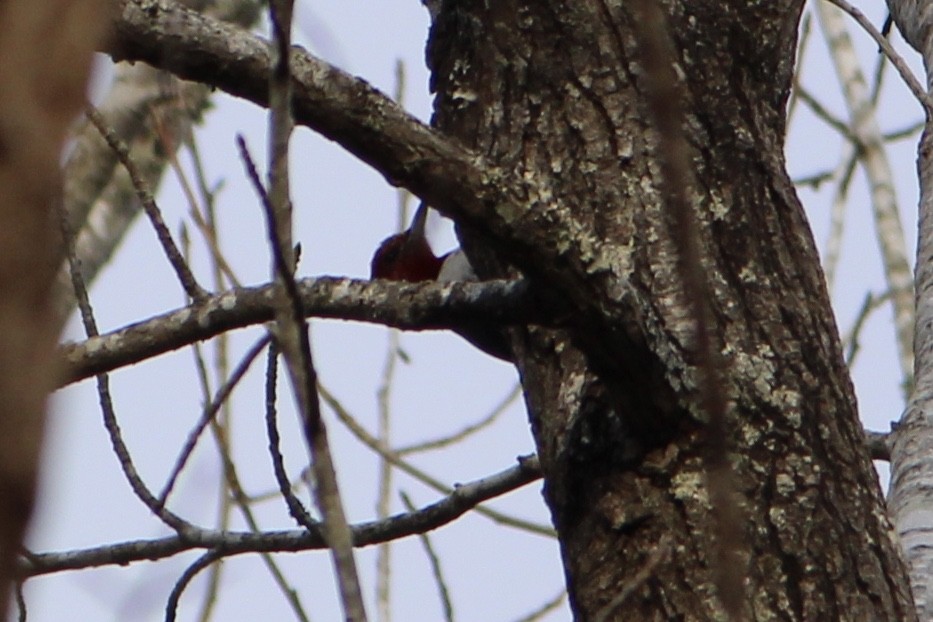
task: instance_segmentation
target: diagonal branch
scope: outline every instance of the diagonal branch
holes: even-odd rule
[[[555,196],[549,177],[528,173],[521,176],[499,169],[451,139],[417,121],[380,91],[299,49],[294,49],[291,63],[293,82],[294,120],[335,141],[381,173],[392,184],[404,187],[445,215],[480,235],[495,248],[499,258],[515,265],[528,277],[543,284],[569,304],[574,331],[585,349],[607,374],[625,374],[649,389],[645,392],[654,396],[671,392],[658,367],[643,364],[651,355],[639,319],[653,307],[643,292],[631,286],[629,268],[610,248],[594,247],[587,236],[579,235],[581,226],[571,208]],[[263,106],[268,104],[267,77],[270,71],[272,52],[268,43],[243,31],[164,0],[119,0],[111,42],[105,49],[114,59],[147,62],[184,78],[205,83]]]
[[[489,191],[497,186],[472,153],[410,116],[389,97],[360,80],[298,49],[294,49],[291,64],[293,79],[293,112],[296,123],[305,125],[335,141],[378,170],[392,183],[405,186],[434,205],[448,204],[452,190],[471,190],[470,196],[477,197],[477,191],[484,187]],[[205,83],[262,106],[268,106],[268,77],[272,68],[272,47],[268,42],[230,24],[216,20],[166,0],[120,0],[112,28],[113,36],[105,50],[116,60],[143,61],[186,79]],[[470,208],[456,210],[461,218],[470,215],[475,219],[487,210],[474,201]]]

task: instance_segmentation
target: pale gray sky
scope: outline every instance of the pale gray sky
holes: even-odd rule
[[[42,497],[31,541],[33,551],[63,550],[168,534],[130,494],[102,428],[94,384],[88,380],[57,395],[50,423]],[[297,130],[292,147],[293,194],[303,255],[301,273],[366,277],[371,251],[396,225],[396,193],[383,179],[337,147],[306,129]],[[443,561],[459,621],[517,619],[557,592],[563,580],[556,542],[496,525],[472,513],[431,535]],[[428,16],[417,0],[299,2],[295,38],[328,60],[392,93],[396,59],[404,60],[408,74],[405,105],[425,121],[430,110],[423,50]],[[484,416],[516,382],[515,370],[482,354],[455,337],[436,333],[403,336],[403,345],[412,362],[401,365],[393,400],[396,444],[450,433]],[[202,403],[188,350],[114,373],[111,380],[118,415],[140,471],[151,487],[159,489]],[[211,181],[226,180],[218,206],[226,255],[246,284],[266,281],[269,267],[262,214],[235,155],[234,135],[242,131],[259,160],[264,152],[265,114],[253,105],[221,95],[198,135]],[[29,581],[26,591],[30,620],[160,620],[173,582],[195,556],[186,555],[162,562],[61,574]],[[182,305],[183,296],[148,224],[141,219],[91,293],[102,332]],[[312,334],[321,379],[371,431],[376,428],[376,390],[385,356],[386,332],[380,328],[337,322],[315,322]],[[516,456],[534,450],[520,402],[489,431],[454,449],[417,456],[415,463],[449,483],[478,478],[512,465]],[[902,408],[889,312],[880,312],[867,324],[854,377],[864,420],[874,429],[886,429]],[[867,199],[854,200],[834,297],[841,330],[847,330],[867,291],[884,291]],[[234,396],[235,453],[248,492],[274,489],[262,418],[263,363],[258,363]],[[257,556],[241,556],[230,561],[216,620],[294,619]],[[441,610],[427,561],[416,538],[408,538],[395,545],[395,620],[440,620]],[[376,461],[327,414],[351,521],[369,520],[374,516]],[[328,556],[321,552],[278,556],[314,621],[340,620]],[[794,177],[835,166],[843,142],[801,106],[789,136],[788,163]],[[207,438],[173,500],[173,509],[200,525],[214,524],[218,471]],[[909,244],[914,245],[916,204],[915,140],[906,140],[894,150],[897,189]],[[838,87],[815,32],[803,82],[840,116],[845,117]],[[919,108],[891,72],[880,119],[885,130],[898,129],[920,118]],[[549,521],[537,484],[495,502],[494,507],[542,522]],[[825,246],[831,186],[802,193],[821,250]],[[283,407],[284,449],[294,474],[307,457],[290,408]],[[160,204],[173,230],[186,218],[186,207],[173,180],[160,192]],[[281,501],[272,501],[257,507],[264,528],[293,528]],[[374,548],[360,550],[358,558],[372,613]],[[201,586],[196,584],[183,596],[179,620],[193,620],[201,601]],[[439,495],[401,475],[395,483],[423,505]],[[875,46],[852,26],[866,69],[874,65]],[[434,242],[438,252],[456,244],[448,226],[436,222]],[[255,330],[233,333],[233,345],[241,351],[260,334]],[[198,247],[194,268],[208,282],[203,250]],[[864,8],[877,25],[884,19],[876,2]],[[547,620],[569,620],[566,606]],[[861,175],[852,195],[866,197]]]

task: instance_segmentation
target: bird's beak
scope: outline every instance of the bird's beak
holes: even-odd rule
[[[426,239],[426,225],[429,208],[426,203],[421,202],[418,207],[414,215],[409,231],[412,238],[419,239]]]

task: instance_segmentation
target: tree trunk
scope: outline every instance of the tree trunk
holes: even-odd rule
[[[892,432],[894,440],[891,455],[890,512],[903,545],[910,571],[911,587],[919,617],[925,620],[933,618],[933,515],[929,510],[933,495],[933,298],[930,293],[933,283],[933,206],[933,115],[928,113],[918,152],[918,169],[920,184],[917,254],[915,281],[916,311],[914,342],[915,359],[912,391],[899,424]],[[889,10],[904,39],[922,55],[926,72],[926,91],[929,95],[933,90],[933,16],[930,3],[919,3],[909,0],[887,0]]]
[[[441,3],[427,51],[437,95],[435,124],[496,166],[526,181],[527,213],[509,218],[524,225],[527,239],[546,231],[551,251],[531,257],[528,247],[491,242],[490,231],[460,227],[465,248],[483,277],[520,266],[528,277],[568,298],[577,311],[567,331],[514,330],[512,336],[546,481],[545,495],[559,533],[573,611],[578,620],[715,620],[724,616],[714,587],[718,558],[702,454],[705,426],[697,390],[699,353],[677,263],[679,246],[663,206],[657,145],[646,108],[630,1],[581,1],[460,0]],[[685,96],[683,125],[697,182],[691,200],[716,324],[709,328],[723,361],[736,486],[743,505],[747,620],[914,620],[905,570],[885,512],[876,476],[863,444],[855,400],[808,223],[784,168],[785,103],[791,83],[797,24],[803,1],[701,3],[664,1]],[[546,253],[560,262],[540,262]]]

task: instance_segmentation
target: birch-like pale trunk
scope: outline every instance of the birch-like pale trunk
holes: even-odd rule
[[[914,388],[894,437],[891,460],[891,480],[889,496],[889,508],[908,561],[912,593],[920,619],[927,620],[933,618],[933,126],[928,118],[918,151],[918,167],[920,191],[917,261],[915,272],[916,328],[914,339]],[[896,24],[907,41],[922,54],[927,73],[927,91],[930,92],[933,63],[933,5],[912,0],[888,0],[888,5]]]

